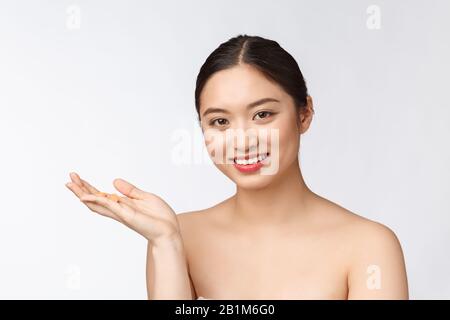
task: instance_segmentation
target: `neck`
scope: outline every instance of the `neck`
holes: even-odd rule
[[[238,186],[235,194],[233,198],[234,212],[234,219],[246,224],[259,225],[266,225],[281,224],[290,222],[294,219],[300,218],[305,213],[306,199],[311,192],[304,182],[297,159],[285,172],[266,187],[259,189],[243,189]]]

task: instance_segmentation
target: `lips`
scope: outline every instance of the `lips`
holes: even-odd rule
[[[247,155],[244,157],[239,157],[234,158],[234,167],[238,169],[239,171],[244,172],[253,172],[259,170],[263,165],[264,160],[266,160],[270,155],[270,153],[266,153],[264,154],[256,155],[250,156],[252,155]]]

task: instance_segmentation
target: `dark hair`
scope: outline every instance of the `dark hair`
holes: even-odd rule
[[[216,72],[227,69],[240,64],[247,64],[256,68],[271,80],[279,84],[293,99],[297,108],[301,108],[307,104],[307,98],[308,94],[305,81],[298,65],[294,58],[275,41],[256,36],[250,36],[245,34],[236,36],[221,44],[209,55],[200,69],[196,82],[195,97],[195,102],[199,122],[200,120],[200,95],[208,79]]]

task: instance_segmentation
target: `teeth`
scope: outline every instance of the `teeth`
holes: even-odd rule
[[[267,158],[267,154],[263,155],[260,155],[257,157],[252,158],[247,160],[243,159],[237,159],[233,160],[236,161],[234,162],[240,165],[244,165],[253,164],[259,161],[261,161]]]

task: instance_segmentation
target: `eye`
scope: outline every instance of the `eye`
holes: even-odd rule
[[[257,113],[256,112],[255,118],[259,116],[259,119],[263,119],[267,118],[272,115],[273,115],[273,113],[268,111],[261,111]]]
[[[212,120],[208,123],[210,124],[208,125],[215,126],[216,121],[218,125],[219,126],[223,126],[227,124],[228,122],[228,120],[223,118],[219,118]]]

